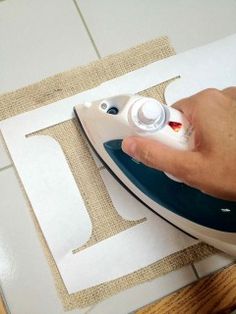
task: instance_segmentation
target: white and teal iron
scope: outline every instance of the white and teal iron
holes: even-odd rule
[[[230,254],[236,256],[236,202],[222,200],[207,195],[198,190],[188,186],[167,174],[144,165],[134,160],[122,151],[121,147],[122,139],[128,136],[137,135],[158,140],[174,148],[185,150],[190,148],[192,129],[185,117],[176,109],[160,104],[157,100],[137,95],[122,95],[110,98],[78,105],[73,109],[90,144],[107,168],[122,185],[151,210],[185,232]]]

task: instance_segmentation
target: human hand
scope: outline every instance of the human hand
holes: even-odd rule
[[[174,104],[173,107],[181,111],[186,117],[192,125],[194,129],[194,139],[195,143],[193,151],[186,151],[176,150],[165,145],[157,141],[140,137],[129,137],[123,140],[122,147],[123,151],[146,165],[160,170],[169,173],[178,178],[188,185],[198,189],[210,195],[224,199],[232,200],[236,200],[236,87],[231,87],[221,91],[216,89],[208,89],[203,91],[188,98],[183,99]]]

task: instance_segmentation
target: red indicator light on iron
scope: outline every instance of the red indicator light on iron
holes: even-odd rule
[[[179,132],[182,126],[182,123],[170,121],[168,124],[175,132]]]

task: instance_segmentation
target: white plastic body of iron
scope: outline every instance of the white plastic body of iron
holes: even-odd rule
[[[131,182],[107,153],[104,148],[104,143],[113,140],[122,139],[128,136],[138,135],[156,140],[176,149],[186,150],[192,147],[191,140],[192,129],[188,122],[180,112],[172,108],[161,105],[155,100],[137,95],[123,95],[103,100],[82,104],[78,104],[74,109],[90,142],[100,157],[123,183],[131,191],[144,203],[164,218],[181,229],[199,239],[231,255],[236,256],[236,233],[232,232],[226,232],[204,226],[183,217],[169,210],[155,202]],[[143,105],[150,102],[157,105],[158,109],[153,108],[149,110]]]
[[[152,139],[163,143],[175,149],[186,150],[190,149],[191,136],[192,132],[192,127],[181,112],[171,107],[164,105],[152,98],[144,97],[137,95],[121,95],[96,102],[90,103],[86,103],[78,110],[83,110],[82,119],[88,123],[91,118],[86,113],[86,109],[90,108],[93,112],[92,123],[96,123],[96,119],[101,126],[100,134],[105,134],[106,130],[109,129],[109,139],[118,138],[122,139],[128,136],[134,135]],[[170,178],[178,182],[182,182],[180,180],[166,173]],[[103,127],[106,123],[107,129]]]

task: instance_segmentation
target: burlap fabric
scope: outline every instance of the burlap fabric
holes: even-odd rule
[[[76,68],[70,71],[59,74],[32,85],[10,93],[5,94],[0,97],[0,121],[17,114],[37,108],[94,87],[103,82],[139,68],[153,62],[173,55],[174,51],[169,44],[168,39],[164,37],[141,45],[92,63],[88,66]],[[93,235],[83,248],[78,248],[74,253],[129,228],[143,221],[128,221],[119,216],[113,207],[112,202],[101,178],[100,173],[88,149],[86,142],[75,121],[70,120],[37,133],[52,136],[60,143],[85,203],[93,225]],[[86,307],[123,290],[152,279],[177,269],[187,264],[201,259],[215,252],[213,248],[205,244],[200,243],[184,250],[173,254],[142,269],[126,276],[70,295],[68,294],[33,213],[31,208],[32,216],[55,280],[55,284],[65,309],[69,310],[79,307]],[[151,96],[163,101],[163,92],[168,83],[167,82],[143,92],[144,95]]]

